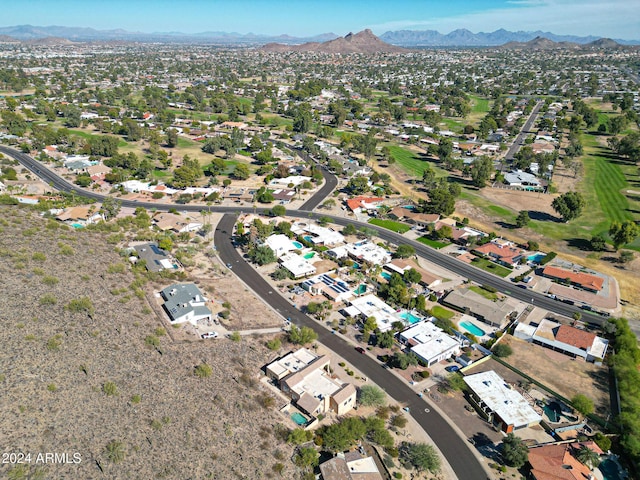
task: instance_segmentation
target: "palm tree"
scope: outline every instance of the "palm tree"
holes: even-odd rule
[[[600,458],[599,454],[591,449],[585,445],[581,445],[577,451],[575,455],[576,459],[583,464],[588,466],[592,470],[600,464]]]

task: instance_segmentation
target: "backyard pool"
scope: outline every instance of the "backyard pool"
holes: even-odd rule
[[[400,318],[407,321],[411,324],[414,324],[422,320],[421,319],[421,318],[415,315],[408,311],[407,311],[400,313]]]
[[[312,237],[310,236],[305,236],[303,237],[306,241],[311,242],[312,242]]]
[[[292,241],[292,244],[295,249],[302,249],[303,247],[303,246],[300,242],[294,241]]]
[[[546,255],[542,253],[536,253],[535,255],[531,255],[527,257],[527,260],[533,262],[533,263],[537,263],[539,264],[540,262]]]
[[[411,205],[406,205],[402,207],[402,208],[413,211],[415,210],[415,206]]]
[[[560,417],[561,409],[557,403],[553,402],[543,406],[543,410],[545,414],[549,419],[552,422],[556,423],[560,421]]]
[[[622,480],[624,477],[620,474],[620,470],[616,462],[610,458],[608,458],[601,462],[598,468],[602,474],[604,480]]]
[[[382,277],[386,280],[390,280],[391,276],[392,275],[386,272],[382,272],[380,275]]]
[[[478,337],[485,335],[485,332],[481,329],[475,325],[470,322],[464,321],[460,323],[460,326],[470,333]]]
[[[314,257],[316,253],[312,251],[305,254],[303,256],[304,259],[310,259]]]
[[[361,295],[367,292],[367,286],[364,284],[362,284],[358,286],[358,288],[353,292],[357,295]]]
[[[71,226],[76,229],[79,229],[84,228],[84,225],[77,223],[72,223]]]
[[[295,413],[291,414],[291,419],[298,425],[305,425],[308,421],[306,417],[300,413],[298,412],[293,412]]]

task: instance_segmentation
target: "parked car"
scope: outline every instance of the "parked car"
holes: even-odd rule
[[[201,334],[201,336],[202,339],[212,338],[216,338],[219,336],[217,332],[213,331]]]
[[[455,365],[450,365],[452,366],[448,366],[444,369],[448,372],[457,372],[459,370],[459,366]]]

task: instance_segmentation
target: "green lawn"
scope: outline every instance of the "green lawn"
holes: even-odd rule
[[[504,278],[510,274],[512,270],[492,262],[486,259],[477,257],[472,260],[472,265],[473,265],[481,269],[499,276]]]
[[[471,102],[472,112],[477,113],[485,113],[489,112],[489,99],[483,98],[476,96],[470,96]]]
[[[456,133],[462,133],[463,129],[463,121],[462,119],[458,120],[451,118],[442,118],[441,123],[445,125],[447,130],[448,129]]]
[[[429,238],[425,236],[423,236],[419,238],[418,237],[417,241],[433,248],[438,249],[442,248],[450,244],[448,243],[439,242],[437,241]]]
[[[395,159],[397,163],[403,170],[417,178],[422,178],[423,171],[428,167],[435,171],[437,177],[447,176],[447,172],[440,168],[435,166],[433,162],[421,159],[419,155],[407,149],[393,145],[389,145],[391,156]]]
[[[436,305],[430,309],[432,315],[442,320],[449,320],[454,317],[455,313],[452,311],[444,308],[438,305]]]
[[[386,220],[374,218],[368,221],[368,223],[385,228],[398,233],[404,233],[411,229],[409,225],[402,223],[390,220]]]
[[[498,297],[496,293],[488,291],[483,288],[479,286],[473,286],[469,287],[469,289],[491,301],[496,300]]]

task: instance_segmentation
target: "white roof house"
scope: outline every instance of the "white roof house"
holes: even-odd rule
[[[280,257],[279,261],[283,268],[287,269],[295,278],[299,278],[316,273],[316,268],[300,255],[291,252],[285,254]]]
[[[411,346],[411,350],[429,366],[456,355],[460,354],[460,345],[458,341],[448,335],[431,321],[423,321],[413,325],[399,334],[401,342]]]
[[[343,279],[334,271],[330,271],[313,277],[306,280],[301,284],[302,288],[314,295],[322,294],[331,300],[337,302],[346,301],[355,295],[353,287],[349,285],[347,281]]]
[[[387,304],[375,295],[371,294],[350,300],[350,306],[347,311],[352,314],[357,313],[364,319],[371,317],[375,317],[378,329],[382,332],[389,331],[392,327],[393,322],[402,321],[396,313],[395,309]]]
[[[299,371],[318,357],[318,356],[305,348],[301,348],[295,352],[291,352],[285,356],[273,362],[266,367],[266,372],[268,376],[276,380],[280,380],[290,374]]]
[[[286,186],[290,185],[297,186],[307,181],[311,181],[311,177],[297,175],[293,175],[285,178],[275,178],[268,184],[271,186]]]
[[[275,234],[268,237],[265,241],[265,245],[269,247],[275,253],[278,258],[291,251],[296,249],[292,242],[286,235],[282,234]]]
[[[390,252],[383,248],[369,241],[365,241],[346,245],[344,246],[349,256],[357,260],[361,260],[373,264],[383,265],[391,261],[392,256]]]
[[[540,181],[536,176],[526,172],[519,170],[514,171],[510,172],[504,174],[504,182],[512,186],[527,186],[540,187]]]
[[[344,242],[344,236],[340,233],[330,228],[324,227],[314,224],[301,222],[297,222],[292,226],[292,230],[294,233],[301,234],[308,233],[310,238],[309,240],[313,243],[319,245],[336,245]]]
[[[516,429],[538,424],[542,419],[525,398],[504,381],[495,371],[488,371],[466,376],[463,379],[472,391],[470,398],[483,416],[507,433],[511,432]]]

